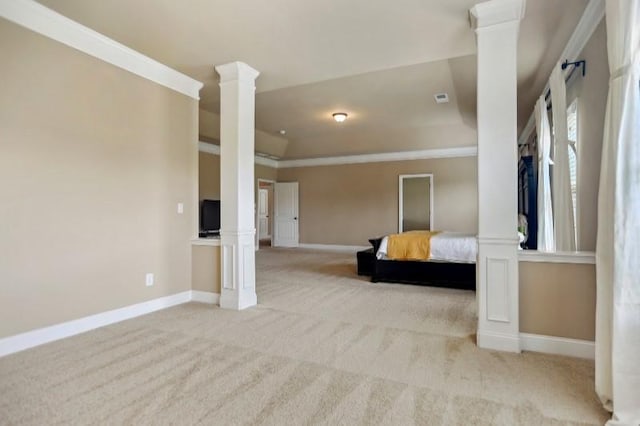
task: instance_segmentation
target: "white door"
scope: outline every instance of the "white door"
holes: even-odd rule
[[[259,189],[258,198],[258,219],[259,235],[259,239],[265,239],[269,237],[268,228],[268,189]]]
[[[273,245],[283,247],[297,247],[299,238],[298,219],[298,182],[290,183],[274,183],[274,222]]]

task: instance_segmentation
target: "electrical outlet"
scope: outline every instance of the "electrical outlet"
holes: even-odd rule
[[[182,203],[178,203],[177,206],[177,213],[179,214],[183,214],[184,210],[184,204]]]
[[[147,273],[145,279],[146,286],[153,286],[154,282],[154,274],[152,273]]]

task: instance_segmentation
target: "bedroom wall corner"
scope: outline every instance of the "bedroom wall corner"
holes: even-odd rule
[[[3,89],[0,93],[0,127],[3,133],[0,154],[0,189],[3,196],[0,221],[4,226],[0,249],[0,338],[188,291],[191,283],[191,239],[195,228],[193,206],[196,167],[194,149],[198,134],[197,123],[198,101],[0,18],[0,49],[3,53],[0,73]],[[145,286],[146,273],[154,273],[154,285]],[[178,203],[183,203],[183,214],[178,213]]]
[[[197,291],[218,294],[221,292],[221,272],[220,246],[203,245],[192,245],[192,290]]]
[[[446,158],[323,166],[284,168],[278,169],[277,179],[282,182],[299,181],[300,243],[354,246],[367,245],[367,239],[398,232],[398,175],[405,174],[432,173],[434,193],[434,229],[472,233],[477,233],[477,164],[476,157]]]
[[[198,154],[199,193],[198,198],[201,202],[204,199],[220,199],[220,155],[200,151]],[[256,179],[260,178],[270,180],[276,180],[278,176],[278,169],[258,164],[255,164],[254,175]]]

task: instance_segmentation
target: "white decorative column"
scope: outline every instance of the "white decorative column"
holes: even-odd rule
[[[255,80],[260,73],[242,62],[234,62],[214,67],[220,76],[220,140],[221,218],[221,286],[220,304],[222,308],[239,310],[258,304],[255,288],[255,253],[254,192]]]
[[[525,10],[525,0],[491,0],[474,6],[470,11],[471,25],[476,30],[477,55],[478,203],[478,244],[477,277],[478,321],[477,342],[479,347],[506,351],[519,352],[519,286],[517,244],[517,66],[517,44],[520,22]]]

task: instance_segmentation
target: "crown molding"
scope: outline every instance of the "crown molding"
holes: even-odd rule
[[[198,151],[220,156],[220,146],[213,144],[200,141],[198,144]],[[278,161],[273,159],[267,158],[261,156],[255,155],[254,158],[255,163],[258,164],[273,168],[278,168],[279,166]]]
[[[605,15],[605,0],[589,0],[585,10],[557,62],[560,63],[565,59],[573,62],[577,59]],[[534,129],[534,111],[532,111],[530,118],[518,141],[519,144],[524,143]],[[544,95],[550,88],[548,82],[542,92]],[[565,75],[570,71],[564,70]]]
[[[477,156],[477,146],[471,147],[463,147],[409,151],[369,154],[316,158],[289,160],[282,160],[278,161],[278,168],[284,168],[322,166],[369,163],[429,159],[467,157]]]
[[[258,164],[276,169],[280,167],[279,162],[278,160],[271,159],[256,155],[255,158],[255,163]]]
[[[274,168],[289,168],[357,164],[396,161],[403,161],[427,159],[452,158],[469,157],[477,156],[477,147],[473,146],[469,147],[461,147],[437,149],[369,154],[342,156],[286,160],[275,160],[256,155],[255,158],[255,163]],[[220,155],[220,146],[200,141],[198,144],[199,151],[215,155]]]
[[[585,9],[582,16],[563,51],[559,61],[566,59],[570,61],[576,60],[590,39],[599,24],[605,15],[605,0],[590,0]]]
[[[32,0],[0,0],[0,16],[14,23],[94,57],[137,75],[197,100],[203,83],[195,80],[109,38],[60,14]]]

